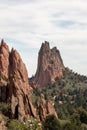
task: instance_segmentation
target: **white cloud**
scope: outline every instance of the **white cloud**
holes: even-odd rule
[[[51,46],[57,46],[60,50],[66,66],[68,66],[82,74],[86,74],[87,76],[86,68],[87,64],[86,60],[87,54],[86,55],[87,45],[87,1],[85,0],[56,0],[43,0],[45,1],[37,0],[19,0],[21,1],[13,0],[4,0],[2,1],[0,0],[0,39],[2,38],[6,39],[11,48],[13,46],[17,48],[20,52],[21,53],[24,60],[27,64],[29,72],[29,75],[32,75],[35,71],[36,67],[34,69],[31,68],[35,66],[33,65],[37,66],[36,65],[35,55],[33,59],[33,54],[29,53],[32,58],[30,58],[29,62],[30,62],[31,59],[31,66],[30,63],[28,64],[28,53],[23,54],[22,52],[25,47],[30,49],[31,48],[39,50],[40,46],[43,41],[48,40],[51,44]],[[37,52],[34,54],[37,54],[38,50]],[[26,58],[23,57],[25,56]]]

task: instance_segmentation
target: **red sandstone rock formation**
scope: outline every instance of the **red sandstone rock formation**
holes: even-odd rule
[[[54,115],[58,118],[57,114],[51,101],[49,101],[51,100],[47,101],[44,99],[44,95],[42,94],[41,93],[40,102],[39,108],[40,118],[42,122],[46,117],[46,116],[50,115]]]
[[[18,116],[19,120],[20,119],[25,116],[29,117],[30,116],[34,116],[35,118],[36,114],[36,111],[34,107],[32,105],[30,99],[31,87],[29,85],[28,80],[28,76],[27,71],[25,65],[22,60],[19,54],[16,50],[12,49],[10,56],[10,86],[9,84],[10,88],[10,91],[9,91],[11,102],[11,108],[13,117]]]
[[[0,83],[4,84],[3,85],[7,83],[7,81],[6,83],[4,79],[3,81],[4,76],[6,78],[8,78],[9,68],[8,70],[9,66],[9,49],[5,42],[2,40],[0,46],[0,76],[4,75],[3,76],[3,78],[0,77]]]
[[[9,49],[5,42],[2,40],[0,46],[0,99],[1,101],[5,101],[7,96],[6,92],[7,90],[7,84],[9,69]]]
[[[51,84],[55,82],[56,79],[59,79],[63,77],[63,73],[65,69],[64,64],[63,66],[63,62],[61,58],[59,50],[58,51],[56,47],[55,47],[51,49],[50,48],[49,43],[47,42],[43,43],[42,42],[41,50],[40,48],[38,59],[38,65],[36,74],[34,78],[33,79],[34,82],[42,87],[46,86],[47,84]]]
[[[11,104],[11,117],[21,119],[25,116],[29,117],[30,116],[36,116],[36,110],[33,106],[30,99],[31,88],[28,82],[28,76],[25,64],[23,62],[19,54],[16,50],[12,49],[10,53],[9,50],[9,49],[5,42],[2,40],[0,47],[0,78],[1,76],[0,83],[0,100],[2,101],[6,101],[8,98]],[[10,81],[8,82],[7,83],[7,78]],[[7,92],[8,89],[8,94]]]
[[[25,64],[23,62],[19,54],[16,50],[12,49],[10,53],[9,50],[9,49],[5,42],[2,40],[0,47],[0,78],[1,76],[0,83],[0,100],[3,101],[9,100],[11,105],[11,111],[10,116],[13,118],[17,118],[21,120],[22,120],[24,116],[29,117],[31,116],[36,117],[36,110],[33,106],[31,102],[30,98],[32,91],[30,86],[28,82],[28,76]],[[50,82],[55,77],[53,77],[50,75],[57,72],[53,72],[50,67],[51,67],[51,64],[54,66],[54,63],[52,63],[50,64],[50,60],[52,62],[49,55],[53,55],[54,58],[53,52],[52,50],[52,54],[50,54],[51,52],[51,49],[50,51],[49,47],[48,43],[44,43],[46,44],[43,44],[40,52],[39,60],[39,65],[38,70],[36,76],[38,79],[38,76],[41,76],[41,73],[43,77],[39,77],[38,83],[41,83],[41,81],[44,81],[42,84],[42,86]],[[44,97],[45,96],[41,95],[41,101],[39,107],[40,113],[40,117],[42,121],[46,116],[50,114],[54,114],[57,118],[57,115],[53,106],[51,102],[49,101],[45,101]],[[46,51],[47,50],[46,48],[48,48],[48,50],[50,53],[48,55]],[[39,85],[40,88],[40,85],[36,84],[36,89]],[[60,77],[62,77],[62,73],[60,73]],[[55,61],[55,65],[56,64],[58,61]],[[46,52],[46,54],[43,53]],[[52,73],[50,72],[51,70],[52,72]],[[41,79],[45,78],[44,79],[44,80]],[[56,49],[52,49],[54,50]],[[40,62],[41,60],[41,64]],[[7,80],[8,78],[8,82]],[[45,49],[44,47],[45,46]],[[55,58],[56,60],[56,57]],[[35,88],[35,85],[34,86]]]

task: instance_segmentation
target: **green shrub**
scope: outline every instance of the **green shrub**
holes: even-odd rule
[[[74,113],[71,117],[71,123],[72,123],[79,126],[81,125],[80,116],[78,113]]]
[[[63,130],[81,130],[80,127],[72,123],[67,123],[63,126]]]
[[[84,109],[80,109],[80,118],[81,122],[87,124],[87,113]]]
[[[36,119],[32,117],[28,119],[26,118],[25,117],[21,123],[19,120],[16,120],[12,119],[14,120],[9,120],[7,123],[7,127],[8,129],[6,130],[42,130],[42,126],[40,122],[41,121],[39,121]]]
[[[28,119],[25,117],[24,116],[23,122],[25,125],[27,129],[28,130],[42,130],[42,126],[39,120],[32,117]]]
[[[10,108],[10,104],[9,103],[1,102],[0,105],[0,110],[2,113],[3,114],[6,116],[9,116]]]
[[[49,117],[48,115],[43,123],[43,130],[60,130],[60,124],[56,117],[53,115],[49,115]]]
[[[17,120],[11,120],[7,123],[7,127],[8,129],[6,130],[27,130],[26,126],[24,124]]]

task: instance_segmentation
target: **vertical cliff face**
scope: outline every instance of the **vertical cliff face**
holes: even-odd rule
[[[9,68],[9,49],[5,42],[2,40],[0,44],[0,100],[2,101],[6,101],[7,95],[7,84],[8,80]]]
[[[49,43],[47,42],[43,43],[42,44],[41,49],[40,49],[38,57],[38,63],[37,70],[34,80],[36,83],[37,84],[41,86],[42,87],[46,86],[48,84],[54,83],[56,79],[59,79],[63,77],[63,73],[65,69],[63,63],[62,59],[61,58],[59,50],[58,51],[56,47],[55,47],[51,49],[50,48]]]
[[[22,117],[27,116],[27,117],[32,116],[36,116],[36,111],[32,105],[30,99],[31,87],[29,85],[28,80],[28,76],[27,71],[25,65],[22,60],[19,54],[16,50],[12,49],[10,56],[10,86],[9,84],[10,88],[9,95],[10,95],[11,103],[12,116],[15,118],[17,115],[17,118],[21,119]]]
[[[25,64],[23,62],[19,54],[16,50],[12,49],[10,53],[9,50],[9,49],[5,42],[2,40],[0,47],[0,100],[3,101],[7,101],[5,100],[9,99],[11,106],[11,112],[10,116],[13,118],[16,118],[21,119],[25,116],[27,117],[32,116],[36,117],[36,110],[33,106],[30,99],[31,88],[28,82],[28,76]],[[8,78],[8,82],[7,80]]]
[[[0,72],[1,76],[0,74],[1,77],[3,74],[3,78],[0,77],[0,82],[4,85],[6,83],[4,79],[3,81],[4,76],[6,78],[8,78],[9,68],[9,48],[3,40],[2,39],[0,46]]]

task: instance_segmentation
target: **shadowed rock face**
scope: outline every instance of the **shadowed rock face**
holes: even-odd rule
[[[44,99],[44,95],[42,94],[41,94],[39,107],[39,111],[40,115],[39,115],[42,122],[46,117],[46,116],[51,115],[55,115],[56,117],[57,118],[58,118],[57,114],[51,101],[50,100],[48,101]]]
[[[10,53],[9,50],[9,49],[5,42],[2,40],[0,47],[0,73],[1,77],[0,82],[0,100],[5,102],[6,98],[9,99],[9,100],[11,104],[11,115],[9,115],[13,118],[17,118],[21,120],[25,115],[27,117],[32,116],[36,117],[36,110],[33,106],[31,102],[30,97],[32,91],[30,86],[28,82],[28,76],[25,64],[23,62],[19,54],[16,50],[12,49]],[[7,88],[8,90],[8,97],[7,94]],[[6,78],[7,78],[9,82],[7,82]]]
[[[0,90],[0,99],[1,101],[5,101],[7,97],[7,81],[9,73],[9,49],[5,42],[2,40],[0,46],[0,87],[1,85]]]
[[[61,58],[59,50],[58,51],[56,47],[55,47],[51,49],[50,48],[49,43],[47,42],[43,43],[42,44],[41,49],[40,49],[38,57],[38,63],[37,70],[36,74],[34,78],[35,83],[41,86],[42,87],[46,86],[47,84],[51,84],[55,82],[56,79],[59,79],[63,77],[63,73],[65,69],[64,64],[63,66],[63,62]]]

